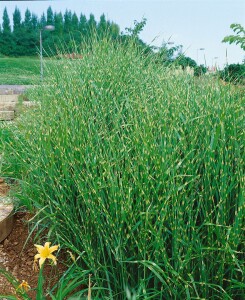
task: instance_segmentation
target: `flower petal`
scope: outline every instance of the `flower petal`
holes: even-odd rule
[[[57,250],[58,250],[59,246],[60,245],[55,245],[49,248],[50,252],[51,253]]]
[[[49,244],[50,246],[51,242],[45,242],[45,243],[44,247],[47,248],[49,248]]]
[[[44,248],[42,245],[38,245],[34,244],[34,246],[38,249],[36,250],[40,253]]]
[[[45,262],[46,258],[41,257],[39,260],[39,265],[41,269],[42,264]]]
[[[52,260],[56,266],[57,263],[57,260],[55,256],[51,254],[49,254],[47,258]]]
[[[41,258],[41,254],[39,253],[40,254],[36,254],[34,257],[35,262],[38,258]]]

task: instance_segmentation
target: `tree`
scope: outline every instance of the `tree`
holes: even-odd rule
[[[180,45],[169,47],[169,43],[167,42],[163,42],[161,47],[160,48],[156,48],[158,51],[155,56],[157,60],[156,61],[162,64],[171,64],[175,59],[176,54],[179,59],[176,60],[175,64],[178,64],[178,61],[181,61],[182,57],[182,56],[180,53],[181,49],[182,51],[182,46]],[[182,59],[182,63],[184,64],[184,62]],[[181,62],[180,63],[181,65]]]
[[[51,7],[49,6],[47,10],[47,24],[50,25],[54,25],[54,17],[53,12]]]
[[[21,26],[21,15],[20,11],[16,6],[13,14],[13,32],[18,32],[20,30]]]
[[[239,45],[245,52],[245,29],[241,26],[243,25],[237,24],[232,24],[231,23],[230,28],[234,31],[235,35],[230,35],[225,37],[222,41],[222,42],[226,42],[230,44],[236,43],[234,44]]]
[[[120,35],[120,27],[115,23],[107,21],[107,25],[110,36],[114,39],[117,39]]]
[[[37,15],[36,15],[32,13],[31,19],[31,23],[32,29],[36,31],[38,27],[38,19]]]
[[[28,55],[26,56],[36,55],[37,51],[37,47],[38,41],[37,32],[38,31],[34,30],[35,21],[35,17],[33,14],[33,17],[29,9],[26,9],[25,14],[25,16],[23,24],[23,30],[20,44],[22,48],[22,55]]]
[[[88,28],[86,27],[88,27],[87,23],[87,19],[85,15],[81,14],[80,16],[79,25],[79,30],[85,38],[87,36],[87,32]]]
[[[24,24],[23,22],[23,24],[26,31],[31,31],[32,27],[31,14],[30,10],[27,8],[25,12]]]
[[[72,14],[71,25],[71,29],[74,30],[79,30],[79,21],[77,16],[76,13],[74,13]]]
[[[55,44],[56,52],[59,52],[58,48],[59,49],[63,47],[62,38],[63,40],[63,16],[61,12],[57,13],[55,11],[54,16],[54,23],[55,29],[52,33],[53,41],[54,46]]]
[[[11,32],[10,21],[6,7],[5,8],[3,14],[2,32],[1,34],[0,41],[0,45],[1,53],[5,55],[10,55],[11,53],[13,48],[14,48],[12,36]]]
[[[56,52],[57,48],[62,48],[64,52],[79,51],[83,42],[87,43],[92,35],[97,34],[97,38],[102,38],[106,35],[118,40],[118,42],[126,43],[134,37],[137,44],[142,52],[147,48],[145,43],[139,39],[138,35],[143,28],[145,23],[145,19],[141,22],[135,21],[135,27],[130,31],[130,35],[121,35],[119,26],[115,23],[106,20],[105,14],[101,15],[100,20],[97,25],[94,14],[90,14],[88,20],[85,15],[81,14],[79,20],[76,14],[67,9],[65,14],[53,12],[51,7],[49,6],[46,13],[43,12],[40,19],[27,8],[22,21],[20,10],[16,7],[13,14],[13,31],[11,31],[10,20],[6,8],[4,8],[2,25],[0,23],[0,50],[2,54],[11,56],[32,55],[36,55],[39,48],[39,34],[42,29],[42,38],[44,51],[43,54],[48,54],[52,55]],[[44,30],[45,25],[55,25],[55,31],[51,32]]]
[[[189,57],[185,56],[182,54],[178,56],[174,61],[175,65],[183,67],[182,68],[182,69],[186,69],[188,67],[194,68],[193,69],[197,67],[197,65],[196,61],[192,59]]]
[[[64,16],[64,31],[65,33],[69,33],[71,31],[72,27],[72,14],[70,10],[68,10],[70,11],[66,10]]]
[[[88,23],[88,29],[89,35],[91,35],[95,32],[97,24],[95,18],[93,14],[90,14],[90,16],[87,25]]]
[[[108,25],[104,14],[102,14],[100,18],[100,20],[98,24],[98,34],[100,37],[104,37],[102,36],[106,35],[108,27]]]
[[[10,34],[11,32],[10,21],[6,7],[5,8],[3,14],[2,32],[6,34]]]
[[[81,32],[79,32],[79,21],[77,16],[76,13],[74,13],[72,14],[71,25],[72,39],[73,39],[75,43],[73,43],[74,49],[72,49],[76,52],[79,52],[79,46],[81,42]]]
[[[62,36],[63,32],[63,17],[61,12],[57,14],[56,12],[54,15],[54,21],[55,31],[55,35],[56,35],[60,37]]]
[[[134,27],[132,28],[126,28],[127,33],[131,35],[133,37],[138,37],[140,33],[141,32],[142,32],[144,27],[145,27],[147,19],[145,18],[143,18],[142,21],[138,22],[137,20],[134,20]]]
[[[21,21],[21,15],[20,10],[16,7],[14,12],[13,15],[13,39],[14,47],[12,55],[19,56],[23,54],[22,40],[23,32],[23,27]]]
[[[207,72],[207,68],[203,65],[199,65],[201,66],[196,66],[194,69],[194,76],[197,76],[198,77],[205,74]]]
[[[39,21],[39,26],[40,28],[44,28],[47,24],[47,22],[45,14],[43,13],[41,16],[40,23]]]

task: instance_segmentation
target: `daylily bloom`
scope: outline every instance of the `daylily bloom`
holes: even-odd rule
[[[22,280],[22,282],[17,288],[17,289],[21,289],[27,292],[30,288],[29,284],[24,280]]]
[[[34,258],[34,262],[36,262],[39,258],[39,264],[40,268],[47,258],[52,260],[55,265],[57,264],[56,260],[57,260],[55,256],[52,253],[58,249],[59,247],[59,245],[55,245],[51,247],[50,246],[51,243],[50,242],[46,242],[44,246],[38,245],[33,245],[37,248],[38,254],[36,254]]]

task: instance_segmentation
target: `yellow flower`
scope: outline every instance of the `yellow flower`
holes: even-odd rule
[[[22,282],[17,288],[17,289],[21,289],[27,292],[30,288],[30,287],[26,281],[22,280]]]
[[[34,262],[36,262],[39,258],[39,264],[40,268],[47,258],[52,260],[55,265],[57,264],[56,260],[57,260],[55,256],[51,253],[55,251],[59,248],[59,245],[55,245],[51,247],[50,246],[51,243],[50,242],[46,242],[44,246],[38,245],[33,245],[37,248],[38,254],[36,254],[34,258]]]

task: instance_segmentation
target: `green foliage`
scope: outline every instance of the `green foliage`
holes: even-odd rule
[[[63,32],[63,17],[61,13],[55,13],[54,16],[54,22],[55,30],[57,37],[62,38]]]
[[[207,72],[207,68],[203,65],[198,66],[194,67],[194,76],[197,76],[198,77],[205,74]]]
[[[32,209],[37,210],[37,230],[46,227],[50,237],[56,237],[58,243],[68,248],[77,257],[80,268],[92,274],[92,299],[95,294],[97,299],[125,299],[131,295],[139,299],[242,299],[244,295],[244,208],[244,116],[243,112],[244,98],[239,91],[233,91],[213,80],[205,84],[189,76],[178,75],[142,55],[133,39],[125,45],[104,39],[99,42],[97,38],[88,48],[83,48],[83,59],[74,61],[62,58],[50,68],[47,82],[29,92],[29,98],[40,102],[40,106],[24,115],[11,125],[10,137],[5,142],[5,163],[3,167],[4,175],[18,179],[22,190],[20,200]],[[76,272],[76,280],[84,280],[84,272]]]
[[[53,12],[51,7],[49,7],[45,15],[44,12],[39,20],[36,15],[31,13],[28,8],[25,12],[24,20],[21,22],[21,14],[18,8],[15,9],[13,16],[13,31],[11,31],[10,22],[6,7],[4,10],[3,17],[2,30],[0,30],[0,47],[2,55],[13,56],[36,56],[39,52],[39,31],[47,25],[55,25],[55,30],[51,32],[43,31],[42,36],[43,40],[44,56],[57,54],[56,50],[58,46],[64,44],[64,48],[69,53],[73,50],[74,44],[79,45],[75,51],[80,51],[81,46],[81,42],[87,42],[90,38],[92,34],[96,33],[100,39],[110,34],[116,40],[120,35],[120,30],[118,25],[109,21],[106,21],[104,15],[102,15],[97,25],[97,23],[93,14],[92,13],[87,21],[85,14],[84,16],[82,13],[79,20],[77,15],[69,10],[65,11],[64,16],[60,13]]]
[[[79,30],[84,37],[86,37],[88,33],[87,22],[86,16],[82,14],[80,15]]]
[[[11,30],[10,24],[10,20],[8,15],[6,7],[5,8],[3,13],[3,17],[2,30],[3,34],[10,34]]]
[[[13,31],[14,33],[18,32],[21,28],[21,15],[20,10],[16,7],[14,12],[13,15]]]
[[[54,25],[54,15],[51,7],[49,6],[47,10],[47,24],[52,25]]]
[[[90,14],[88,21],[88,31],[90,36],[91,36],[95,33],[96,29],[97,23],[93,14]]]
[[[245,84],[245,64],[232,64],[227,66],[226,66],[223,71],[220,72],[220,78],[225,81],[228,82],[230,82],[234,84]]]
[[[189,57],[183,55],[179,55],[174,61],[174,64],[177,66],[181,66],[183,70],[184,69],[187,69],[185,68],[190,67],[194,69],[197,67],[197,63],[194,61],[196,60],[194,60]]]
[[[66,10],[64,16],[64,31],[65,33],[69,33],[71,31],[72,27],[72,15],[71,11]]]
[[[11,38],[11,33],[10,20],[7,11],[7,10],[5,7],[3,14],[3,18],[2,29],[0,32],[0,45],[1,53],[7,55],[9,55],[11,52],[13,48],[13,42]]]
[[[245,52],[245,30],[242,25],[238,24],[231,24],[230,28],[234,31],[235,35],[226,36],[223,40],[222,42],[226,42],[230,44],[234,44],[239,45]]]
[[[134,36],[134,38],[139,36],[139,35],[142,31],[146,24],[147,19],[145,18],[143,18],[139,23],[136,19],[134,22],[134,27],[132,28],[126,28],[126,30],[133,38]]]
[[[107,35],[108,33],[108,25],[104,14],[102,15],[101,15],[99,24],[98,25],[98,35],[101,37],[103,37]]]
[[[24,24],[23,22],[24,27],[27,32],[30,32],[32,28],[31,15],[31,13],[29,9],[26,9],[25,13]]]
[[[45,27],[47,24],[47,22],[45,14],[43,13],[40,20],[40,24],[39,25],[40,29]]]

